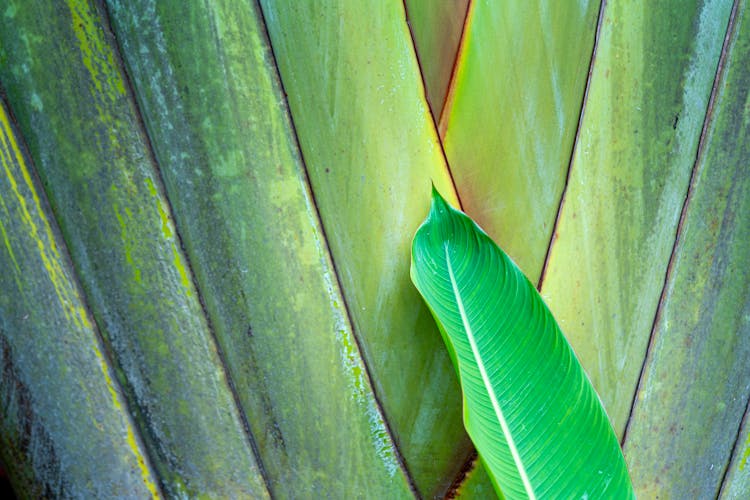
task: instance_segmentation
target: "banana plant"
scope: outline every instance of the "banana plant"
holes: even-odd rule
[[[599,395],[624,454],[637,496],[745,498],[750,490],[747,404],[750,393],[748,235],[748,28],[746,1],[560,2],[418,1],[310,1],[0,0],[0,86],[2,93],[0,206],[0,459],[18,496],[433,498],[492,498],[493,482],[463,427],[461,389],[438,326],[409,278],[410,241],[430,208],[430,182],[454,205],[475,219],[536,285]]]

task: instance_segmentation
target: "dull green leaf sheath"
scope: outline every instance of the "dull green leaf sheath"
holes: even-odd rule
[[[430,214],[417,232],[413,241],[411,276],[438,323],[460,379],[464,400],[464,423],[497,488],[508,498],[581,498],[628,498],[634,495],[619,445],[596,394],[551,314],[532,285],[517,267],[471,219],[450,207],[435,190]]]
[[[108,0],[109,11],[165,181],[165,186],[208,312],[258,448],[274,498],[356,498],[365,492],[373,498],[401,498],[410,496],[409,485],[378,407],[349,323],[308,187],[257,5],[226,0],[207,3],[143,0]]]
[[[352,322],[369,369],[369,373],[401,455],[418,491],[426,497],[442,496],[470,452],[456,409],[460,394],[430,315],[408,280],[408,256],[411,234],[421,221],[426,205],[425,179],[432,179],[447,196],[452,186],[427,106],[401,0],[355,2],[349,1],[294,1],[261,1],[261,5],[314,196]]]
[[[576,131],[596,29],[599,2],[580,2],[572,0],[511,2],[476,0],[471,5],[451,90],[440,123],[445,149],[463,206],[512,257],[522,270],[535,282],[539,279],[552,233]]]
[[[471,465],[471,469],[467,471],[465,477],[461,478],[460,482],[455,489],[455,498],[461,500],[487,500],[499,498],[495,490],[486,468],[478,457]]]
[[[404,3],[419,59],[425,86],[426,95],[436,122],[439,121],[446,98],[453,68],[463,31],[469,0],[453,0],[437,2],[430,0],[405,0]]]
[[[617,435],[622,436],[638,380],[691,172],[732,2],[725,0],[676,1],[655,3],[612,0],[606,3],[594,66],[564,201],[559,216],[541,291],[581,360],[607,408]]]
[[[654,330],[635,403],[630,418],[624,448],[638,494],[641,498],[713,498],[724,481],[724,490],[730,498],[750,498],[750,479],[743,463],[750,454],[750,442],[736,435],[750,392],[750,269],[747,264],[750,259],[750,144],[747,139],[750,128],[750,69],[747,64],[750,53],[750,20],[745,1],[736,13],[736,23],[726,51],[727,55],[724,73],[718,86],[702,151],[698,159]],[[729,463],[734,446],[736,459],[733,467]]]
[[[266,492],[256,460],[200,302],[153,159],[106,24],[107,15],[100,3],[83,0],[8,2],[0,21],[0,80],[49,199],[91,313],[116,361],[116,373],[162,489],[167,496],[196,496],[207,491],[222,497],[264,497]],[[78,341],[67,338],[74,347]]]
[[[139,498],[160,497],[160,491],[120,389],[74,275],[61,238],[42,193],[32,165],[3,101],[0,107],[0,283],[0,461],[6,463],[16,489],[29,497],[109,497],[116,493]]]

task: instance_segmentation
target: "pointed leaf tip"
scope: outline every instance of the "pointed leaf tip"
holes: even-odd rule
[[[449,208],[454,210],[441,194],[438,190],[433,183],[432,186],[432,193],[430,213],[428,216],[428,219],[434,215],[440,214],[441,215],[445,213]]]
[[[448,204],[447,200],[442,195],[437,188],[433,182],[432,187],[432,200],[435,201],[436,199],[441,201],[444,204]]]

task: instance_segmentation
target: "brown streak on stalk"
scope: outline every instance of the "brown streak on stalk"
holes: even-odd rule
[[[566,176],[555,220],[552,229],[548,246],[539,279],[537,283],[537,290],[541,291],[549,263],[553,246],[557,238],[557,231],[567,194],[567,190],[572,172],[576,151],[578,147],[582,126],[589,94],[593,71],[596,59],[607,0],[602,0],[599,11],[595,34],[595,38],[591,56],[584,93],[582,99],[576,132],[571,150]]]
[[[271,38],[267,29],[266,15],[259,0],[255,0],[254,2],[263,22],[263,34],[269,43],[269,51],[271,55],[278,84],[283,96],[284,107],[296,149],[298,151],[304,179],[305,193],[309,199],[314,209],[323,244],[336,280],[336,284],[346,312],[347,322],[352,330],[359,358],[364,368],[364,374],[371,391],[377,407],[378,413],[382,418],[389,440],[393,447],[399,465],[408,483],[409,488],[416,499],[421,499],[422,497],[409,470],[394,434],[374,385],[369,365],[363,354],[364,351],[359,337],[355,331],[351,309],[344,293],[340,273],[333,258],[326,229],[322,221],[320,210],[315,197],[308,169],[300,143],[296,125],[293,118],[286,91]]]
[[[637,387],[632,399],[630,410],[623,435],[620,441],[621,446],[625,445],[637,404],[639,392],[643,389],[644,376],[648,365],[650,364],[656,339],[656,330],[661,321],[668,285],[671,281],[677,250],[683,236],[683,229],[689,207],[693,197],[695,184],[697,180],[706,143],[708,132],[713,115],[715,102],[719,87],[723,80],[725,66],[728,52],[735,26],[739,0],[735,0],[729,19],[719,61],[717,67],[695,157],[687,190],[681,211],[670,256],[667,267],[651,330],[648,344],[639,375]]]
[[[474,450],[469,457],[444,495],[444,500],[451,500],[457,498],[461,488],[468,478],[470,473],[474,471],[477,467],[481,465],[478,459],[478,454],[476,450]]]
[[[163,198],[167,206],[169,217],[173,223],[176,237],[179,248],[185,260],[186,266],[203,314],[209,334],[210,340],[216,350],[220,367],[230,392],[247,441],[249,445],[265,488],[270,497],[274,498],[270,480],[264,466],[256,440],[252,433],[247,414],[242,406],[238,391],[226,360],[226,356],[220,344],[206,306],[205,300],[196,277],[192,262],[186,250],[182,234],[176,220],[172,203],[167,193],[165,180],[160,166],[137,99],[131,76],[122,56],[122,49],[111,23],[111,15],[106,1],[100,0],[103,12],[103,22],[105,30],[105,36],[111,37],[111,43],[115,62],[121,70],[124,83],[129,99],[132,104],[137,123],[147,149],[147,156],[156,173],[155,184],[158,192]]]
[[[421,61],[416,46],[416,42],[412,28],[408,21],[408,9],[405,0],[402,3],[404,11],[404,18],[411,38],[413,54],[417,63],[422,84],[422,99],[424,104],[429,112],[440,150],[444,160],[444,164],[454,189],[458,203],[458,208],[463,211],[463,205],[457,187],[453,173],[444,148],[442,135],[439,132],[438,124],[430,107],[427,97],[427,90],[426,83]],[[453,71],[455,72],[456,62],[460,53],[460,49],[463,43],[463,39],[465,32],[466,21],[473,2],[473,0],[468,1],[467,13],[464,22],[464,28],[459,45],[459,50],[454,61]],[[454,78],[452,73],[451,80]]]
[[[445,137],[448,126],[448,118],[453,106],[456,81],[459,68],[469,31],[468,27],[472,18],[475,4],[474,0],[468,0],[467,10],[463,23],[462,31],[448,84],[448,85],[437,126],[438,133],[442,143]]]

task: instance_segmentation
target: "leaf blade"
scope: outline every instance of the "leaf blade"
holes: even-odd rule
[[[632,496],[632,490],[619,445],[596,395],[554,320],[533,286],[513,263],[471,219],[452,208],[434,191],[430,214],[415,236],[412,251],[411,277],[434,315],[454,356],[464,396],[464,423],[498,488],[508,497],[542,497],[552,494],[567,496],[575,494]],[[549,394],[549,380],[557,380],[556,394]],[[497,310],[518,311],[514,314],[499,314]]]
[[[488,392],[489,398],[505,437],[514,462],[519,472],[520,477],[526,492],[530,497],[534,497],[533,489],[530,483],[525,466],[521,458],[505,417],[499,403],[485,366],[485,364],[478,347],[474,332],[468,319],[451,261],[447,243],[444,246],[446,262],[451,284],[463,325],[467,335],[473,356],[481,375],[485,387]]]

